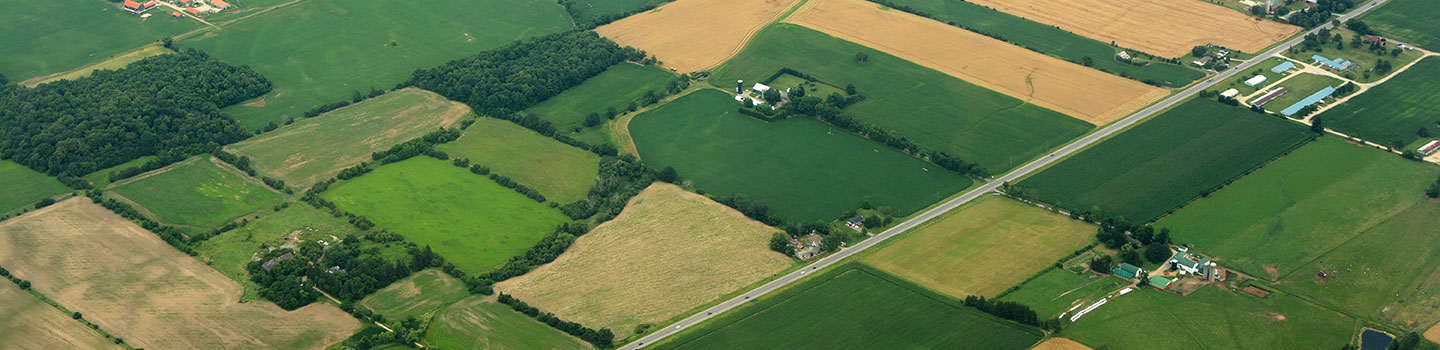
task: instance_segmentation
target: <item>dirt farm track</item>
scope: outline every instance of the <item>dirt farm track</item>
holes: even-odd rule
[[[1165,57],[1178,57],[1186,55],[1192,47],[1197,45],[1214,44],[1251,53],[1255,53],[1268,46],[1298,32],[1301,28],[1270,21],[1258,21],[1235,10],[1201,1],[1172,0],[1168,1],[1136,0],[966,0],[973,3],[989,7],[1034,21],[1050,25],[1104,42],[1114,41],[1117,45]]]
[[[1166,90],[1062,60],[940,22],[895,10],[882,10],[876,4],[862,0],[810,0],[787,21],[858,43],[943,72],[983,87],[1099,125],[1107,124],[1168,95]]]
[[[80,312],[88,319],[132,346],[154,349],[259,348],[310,349],[326,347],[343,339],[361,326],[356,320],[335,306],[322,303],[313,304],[294,311],[284,311],[271,302],[238,303],[243,287],[214,269],[168,245],[156,235],[141,228],[83,197],[76,197],[0,223],[0,264],[19,277],[33,282],[33,288],[71,310]]]
[[[645,13],[634,15],[595,29],[597,33],[623,45],[636,47],[657,57],[665,66],[685,73],[712,68],[737,53],[753,34],[782,14],[800,0],[678,0]]]

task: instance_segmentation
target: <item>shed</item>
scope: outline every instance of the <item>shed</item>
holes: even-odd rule
[[[1197,59],[1191,63],[1197,66],[1203,66],[1209,63],[1213,60],[1213,57],[1207,56]]]
[[[210,0],[209,2],[210,4],[218,9],[224,9],[230,7],[229,3],[223,0]]]
[[[1260,75],[1256,75],[1251,78],[1246,80],[1244,83],[1248,86],[1255,87],[1260,84],[1264,82],[1268,79],[1266,76]]]
[[[1167,288],[1174,280],[1165,277],[1159,276],[1152,276],[1148,281],[1148,285],[1155,288],[1163,290]]]
[[[1333,87],[1326,87],[1322,89],[1282,110],[1281,113],[1284,115],[1289,116],[1293,115],[1306,107],[1318,102],[1332,95],[1337,90]]]
[[[1128,279],[1133,279],[1140,275],[1144,272],[1140,267],[1136,266],[1126,263],[1121,263],[1123,264],[1116,268],[1111,272],[1123,278]]]
[[[1440,150],[1440,140],[1432,140],[1420,148],[1419,147],[1418,152],[1424,155],[1428,156],[1434,154],[1438,150]]]
[[[1295,64],[1289,61],[1287,61],[1277,65],[1271,69],[1272,73],[1279,74],[1294,68]]]
[[[1343,59],[1338,59],[1332,60],[1319,55],[1313,55],[1312,59],[1315,63],[1320,64],[1328,68],[1340,71],[1350,68],[1353,64]]]
[[[762,94],[767,91],[768,91],[772,88],[768,86],[760,83],[756,83],[752,88],[752,91],[756,93],[757,94]]]
[[[1220,93],[1220,97],[1221,96],[1229,98],[1233,98],[1239,94],[1239,90],[1237,89],[1231,88]]]
[[[280,262],[293,258],[294,256],[293,252],[287,252],[264,263],[260,266],[266,271],[270,271],[274,266]]]
[[[1121,51],[1115,56],[1119,59],[1128,61],[1132,59],[1131,55],[1126,51]]]

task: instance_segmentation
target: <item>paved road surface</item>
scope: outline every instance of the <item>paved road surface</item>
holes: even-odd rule
[[[1071,143],[1039,159],[1029,163],[943,204],[864,241],[823,258],[811,264],[707,309],[663,329],[659,329],[635,342],[622,346],[621,350],[635,350],[676,334],[688,328],[741,305],[748,301],[770,293],[803,278],[808,274],[825,268],[939,216],[999,188],[1003,183],[1013,181],[1030,174],[1086,147],[1144,120],[1197,94],[1218,82],[1227,81],[1235,75],[1249,70],[1258,64],[1268,62],[1270,58],[1303,41],[1303,34],[1274,47],[1237,66],[1195,85],[1106,127]],[[1339,21],[1344,22],[1374,8],[1387,0],[1378,0],[1361,6],[1351,13],[1341,17]],[[1311,33],[1330,25],[1314,28]]]

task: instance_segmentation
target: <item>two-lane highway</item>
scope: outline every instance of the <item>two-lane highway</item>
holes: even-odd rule
[[[1019,179],[1146,119],[1191,97],[1219,82],[1227,81],[1235,75],[1248,70],[1304,40],[1302,34],[1257,55],[1241,64],[1207,79],[1144,109],[1064,146],[1057,150],[1008,173],[962,195],[901,223],[894,227],[852,246],[830,255],[745,293],[720,303],[648,335],[620,348],[626,350],[639,349],[673,335],[754,299],[768,294],[818,271],[918,226],[975,199],[994,191],[1005,183]],[[1340,17],[1342,23],[1376,7],[1387,0],[1378,0],[1364,5],[1348,14]],[[1326,24],[1303,34],[1311,33],[1330,26]]]

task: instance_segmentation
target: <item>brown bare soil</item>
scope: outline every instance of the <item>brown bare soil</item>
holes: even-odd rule
[[[1287,319],[1285,315],[1277,313],[1269,312],[1263,314],[1263,317],[1264,316],[1271,319],[1275,321],[1284,321]]]
[[[27,292],[23,291],[11,282],[0,280],[0,349],[122,349],[95,331]]]
[[[937,21],[903,12],[882,10],[876,4],[863,0],[811,0],[785,21],[812,28],[840,38],[858,43],[940,71],[983,87],[1099,125],[1107,124],[1168,95],[1166,90],[1055,58]]]
[[[662,6],[648,12],[632,16],[597,28],[596,32],[622,45],[632,46],[644,50],[660,59],[664,66],[683,72],[699,71],[714,67],[737,53],[753,34],[783,13],[800,0],[680,0]]]
[[[354,318],[330,304],[313,304],[294,311],[285,311],[270,302],[237,303],[243,292],[242,286],[206,265],[164,243],[155,234],[145,230],[82,197],[77,197],[0,223],[0,263],[17,276],[32,281],[34,289],[72,310],[82,312],[86,318],[133,346],[156,349],[199,348],[270,348],[305,349],[322,348],[344,339],[360,326]]]
[[[1167,1],[1139,0],[968,0],[973,3],[989,7],[1038,22],[1050,25],[1101,41],[1165,57],[1178,57],[1186,55],[1193,46],[1212,44],[1254,53],[1297,32],[1300,28],[1271,21],[1260,21],[1228,8],[1200,1],[1171,0]]]
[[[609,328],[621,338],[629,336],[637,324],[662,322],[780,272],[792,264],[791,259],[768,249],[768,241],[776,229],[746,218],[739,212],[670,184],[655,183],[635,197],[620,215],[577,240],[575,244],[553,262],[524,275],[498,284],[497,289],[565,319],[594,328]]]
[[[1440,343],[1440,324],[1436,324],[1430,328],[1424,333],[1424,337],[1428,340],[1432,342]]]
[[[1082,344],[1069,339],[1056,337],[1045,340],[1030,349],[1033,350],[1091,350],[1091,348]]]
[[[1241,290],[1261,298],[1267,297],[1271,293],[1268,291],[1257,287],[1251,286],[1245,286],[1247,287],[1241,288]]]

